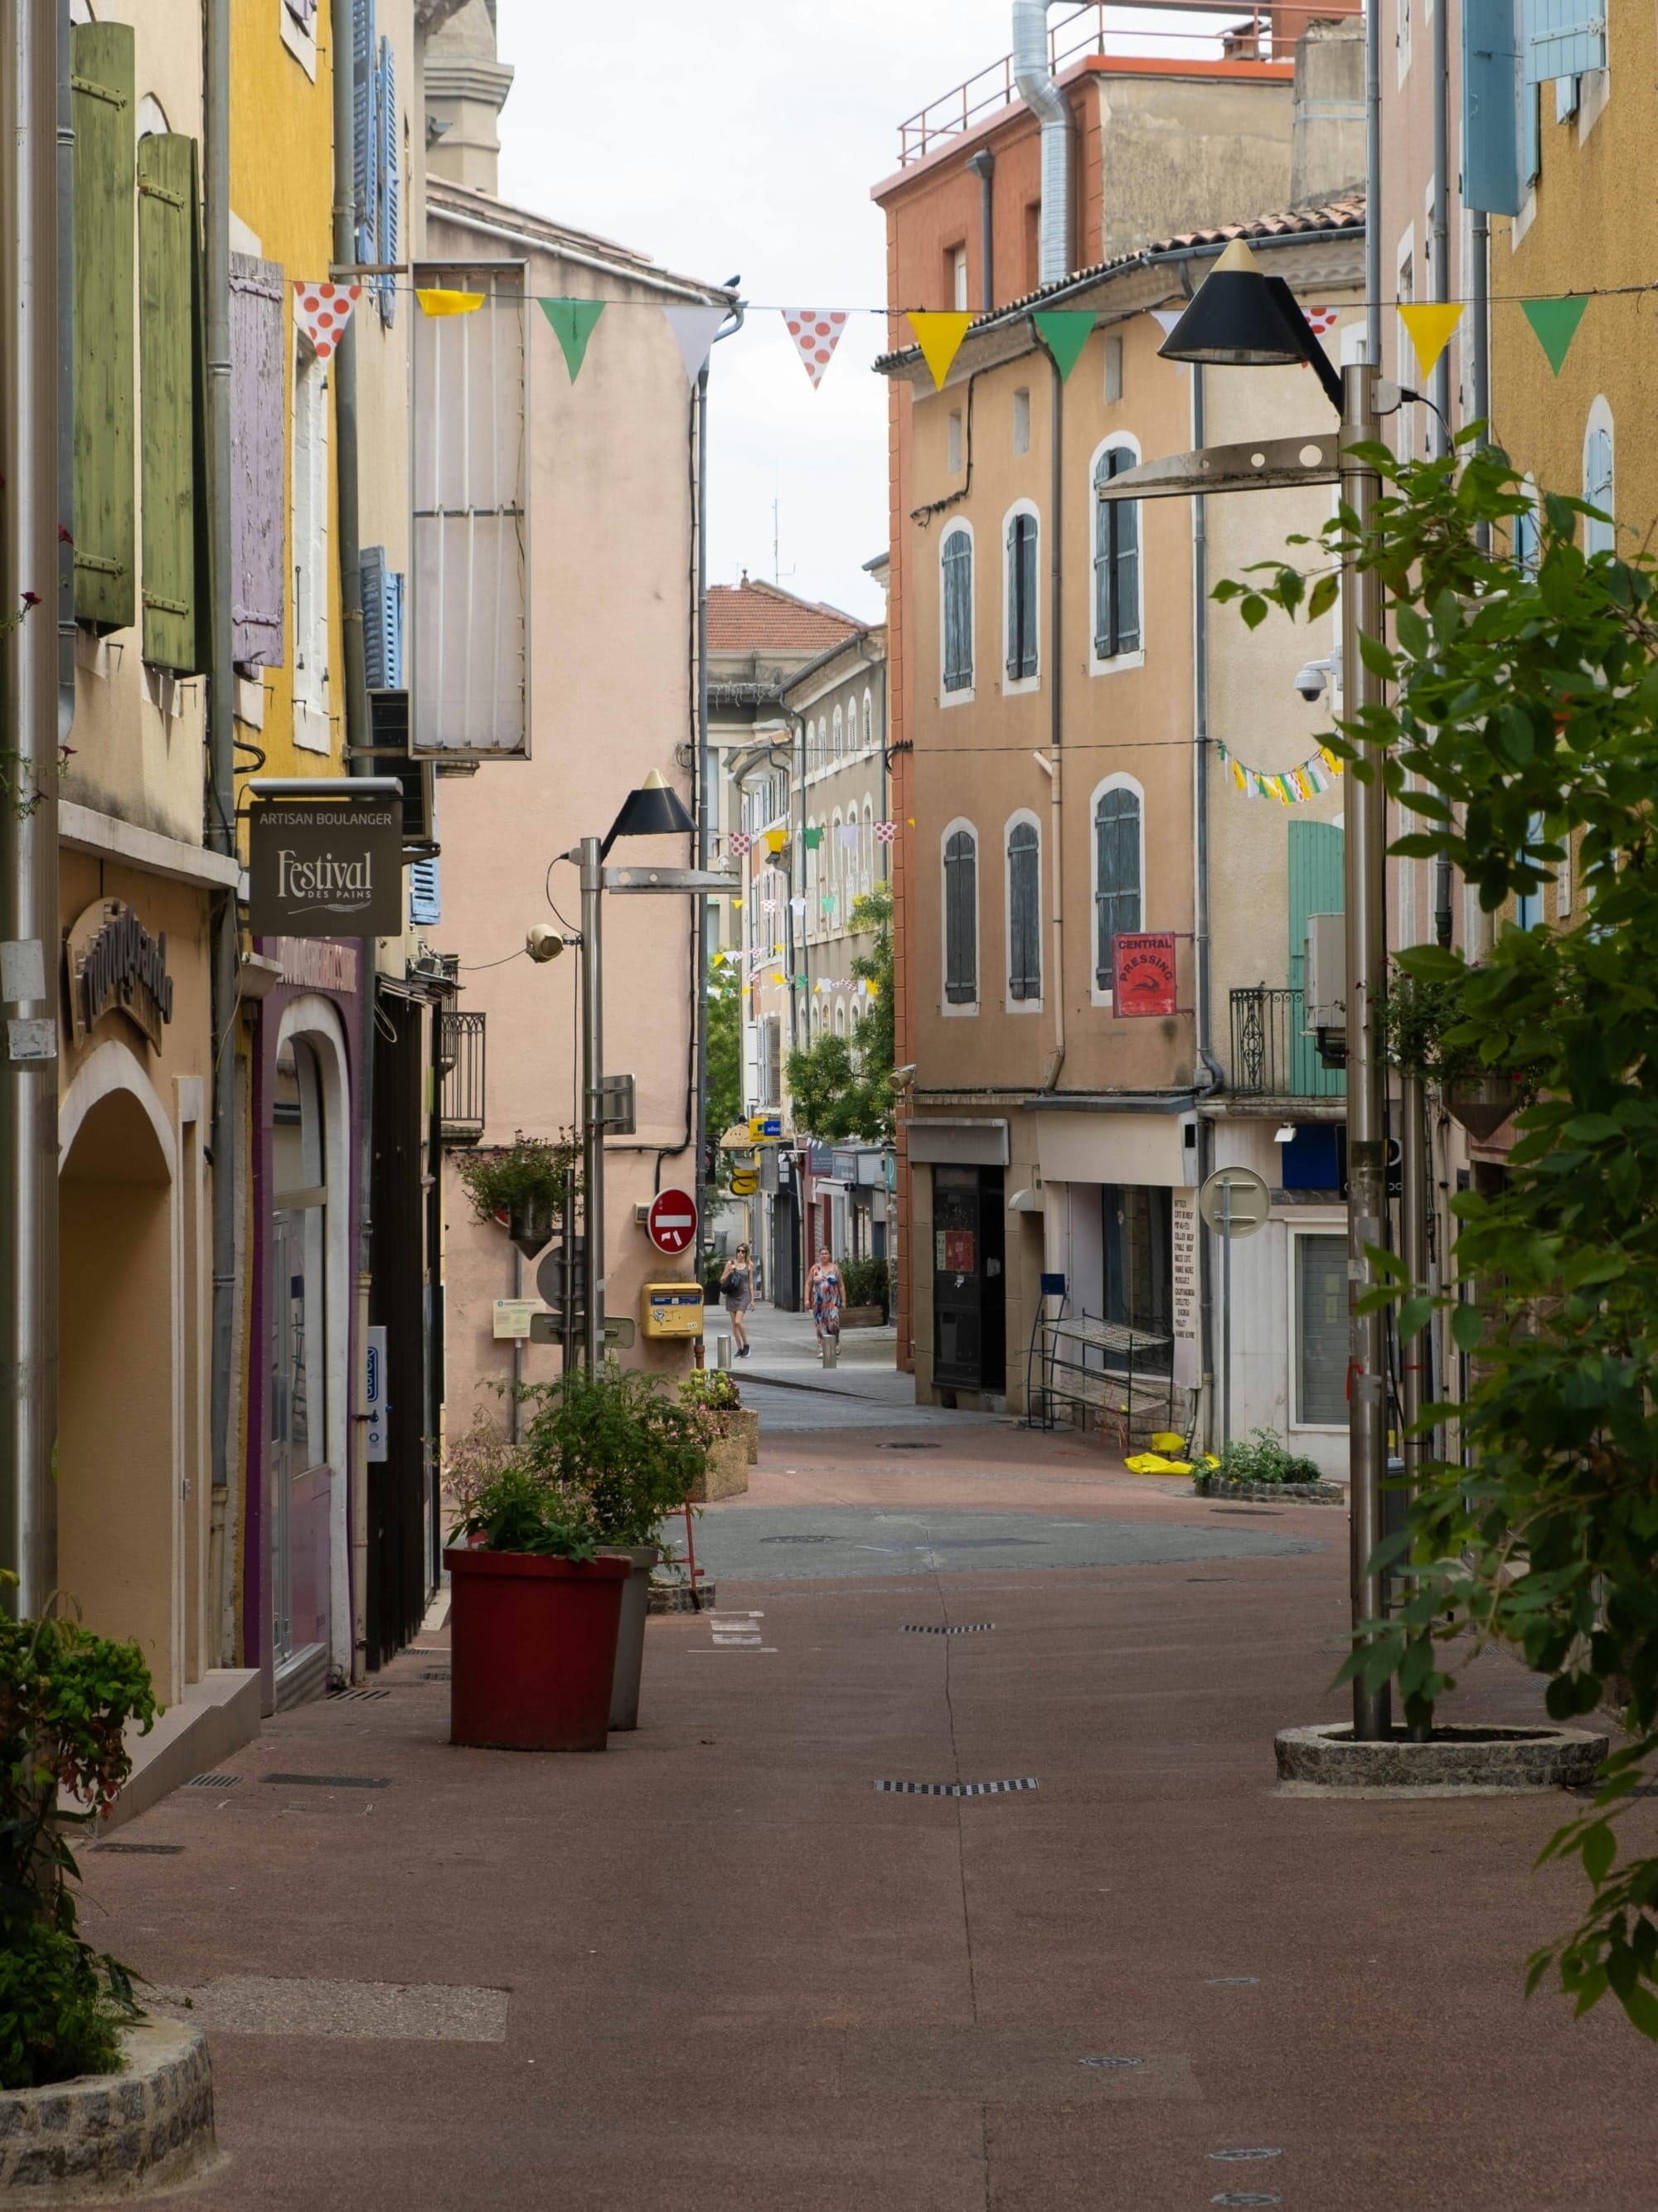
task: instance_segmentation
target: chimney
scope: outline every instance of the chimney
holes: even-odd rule
[[[498,117],[511,88],[514,70],[497,59],[495,0],[463,0],[463,4],[429,33],[425,48],[424,82],[428,144],[427,166],[431,173],[492,195],[498,193]]]
[[[1361,18],[1309,21],[1296,44],[1292,123],[1291,192],[1292,206],[1320,204],[1361,188],[1365,173],[1364,27]]]

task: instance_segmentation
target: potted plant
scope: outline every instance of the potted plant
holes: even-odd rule
[[[1517,1076],[1484,1065],[1473,1042],[1459,1031],[1467,1017],[1467,988],[1480,970],[1469,967],[1456,975],[1424,978],[1394,966],[1390,972],[1383,1016],[1388,1059],[1406,1076],[1439,1084],[1446,1111],[1478,1141],[1486,1142],[1525,1101],[1525,1087]]]
[[[841,1329],[881,1327],[888,1319],[890,1291],[890,1273],[887,1261],[884,1258],[867,1257],[841,1263],[845,1303],[841,1318]]]
[[[528,1257],[534,1257],[551,1240],[556,1216],[565,1204],[579,1151],[570,1139],[550,1141],[530,1139],[519,1131],[512,1146],[474,1152],[458,1161],[459,1171],[477,1217],[481,1222],[504,1221],[512,1239]]]
[[[740,1438],[744,1448],[741,1465],[744,1468],[757,1463],[761,1419],[757,1410],[744,1407],[736,1378],[726,1370],[696,1368],[679,1382],[681,1401],[701,1413],[712,1445],[716,1447],[732,1438]],[[714,1492],[717,1498],[747,1489],[745,1474],[740,1480]]]
[[[659,1378],[608,1362],[595,1373],[578,1367],[549,1385],[527,1386],[522,1395],[532,1409],[521,1448],[526,1466],[565,1501],[566,1510],[590,1531],[601,1555],[628,1563],[609,1711],[611,1728],[630,1730],[637,1723],[650,1575],[659,1556],[658,1540],[662,1522],[695,1497],[705,1474],[709,1441],[692,1411],[667,1393]]]
[[[623,1587],[629,1571],[626,1559],[598,1556],[594,1530],[580,1506],[526,1463],[509,1463],[482,1479],[452,1530],[444,1560],[451,1576],[452,1742],[477,1747],[599,1752],[605,1748]]]

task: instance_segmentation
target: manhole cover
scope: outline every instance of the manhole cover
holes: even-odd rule
[[[1077,2062],[1081,2066],[1102,2070],[1137,2068],[1144,2063],[1139,2057],[1114,2056],[1090,2056],[1082,2058]]]
[[[878,1794],[914,1794],[959,1797],[1035,1790],[1040,1784],[1033,1777],[988,1782],[940,1784],[899,1780],[878,1780],[873,1786]]]
[[[1230,2148],[1212,2151],[1208,2154],[1212,2160],[1238,2162],[1245,2162],[1273,2160],[1282,2155],[1281,2150],[1274,2148],[1253,2147],[1249,2148]]]
[[[291,1772],[271,1772],[262,1778],[266,1784],[276,1786],[311,1786],[353,1789],[380,1789],[392,1786],[391,1778]]]

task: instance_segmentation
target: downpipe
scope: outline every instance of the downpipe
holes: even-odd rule
[[[1012,16],[1012,64],[1017,90],[1041,125],[1041,210],[1039,221],[1039,281],[1042,285],[1063,278],[1069,273],[1071,129],[1070,109],[1052,74],[1047,26],[1049,9],[1058,0],[1014,0]]]

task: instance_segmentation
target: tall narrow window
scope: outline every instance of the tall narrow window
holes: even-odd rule
[[[1007,841],[1007,890],[1009,942],[1009,997],[1021,1003],[1042,999],[1042,939],[1040,903],[1040,837],[1035,823],[1022,820],[1012,824]]]
[[[1012,398],[1012,450],[1016,455],[1027,454],[1030,448],[1030,394],[1028,388],[1021,387],[1015,390]]]
[[[874,741],[874,730],[872,693],[866,690],[863,695],[862,704],[862,743],[865,749],[872,747]]]
[[[1136,501],[1105,501],[1095,497],[1095,658],[1103,661],[1140,648],[1139,503]],[[1095,489],[1138,465],[1138,458],[1131,447],[1113,447],[1101,455],[1095,467]]]
[[[966,245],[960,245],[950,249],[947,258],[952,308],[959,313],[969,309],[969,265]]]
[[[294,664],[295,742],[310,750],[330,750],[328,713],[328,417],[326,368],[303,337],[298,340],[294,403],[293,509]]]
[[[960,526],[945,533],[941,550],[943,611],[943,688],[945,693],[970,691],[974,683],[973,599],[973,545],[970,532]]]
[[[947,837],[944,854],[945,999],[950,1005],[971,1005],[977,1000],[977,916],[976,840],[969,830],[958,830]]]
[[[844,746],[843,720],[842,711],[838,705],[833,712],[833,734],[832,750],[834,757],[837,759],[842,756]]]
[[[1010,682],[1035,678],[1038,672],[1038,592],[1037,588],[1038,523],[1035,514],[1021,510],[1010,519],[1007,528],[1006,676]]]
[[[1583,479],[1585,500],[1608,519],[1613,514],[1614,477],[1612,428],[1604,401],[1600,401],[1593,410],[1584,447]],[[1585,518],[1584,548],[1588,555],[1613,550],[1616,534],[1612,521]]]
[[[1095,806],[1096,869],[1096,987],[1104,992],[1113,988],[1113,940],[1119,933],[1137,933],[1141,927],[1141,800],[1135,792],[1120,787],[1101,793]]]
[[[1349,1291],[1345,1239],[1339,1236],[1299,1234],[1291,1237],[1294,1256],[1295,1422],[1303,1425],[1345,1427],[1348,1421],[1349,1351]]]

